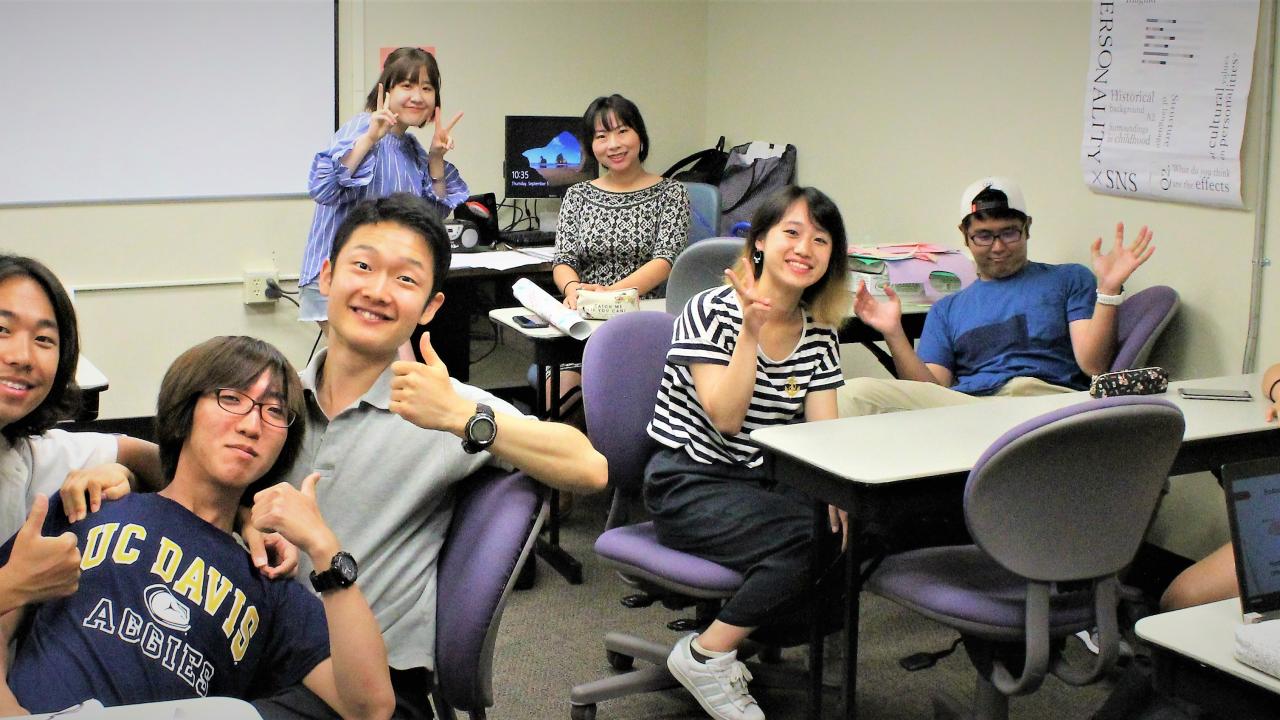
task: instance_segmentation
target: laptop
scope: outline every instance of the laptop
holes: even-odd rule
[[[1224,465],[1223,478],[1244,622],[1253,623],[1280,618],[1280,456]]]

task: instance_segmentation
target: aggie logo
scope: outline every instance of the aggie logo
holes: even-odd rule
[[[154,584],[144,589],[145,606],[151,616],[158,624],[180,632],[185,632],[190,629],[190,609],[180,600],[164,584]]]

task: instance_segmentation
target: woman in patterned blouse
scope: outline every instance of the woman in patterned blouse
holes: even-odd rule
[[[682,183],[648,172],[643,165],[650,148],[646,126],[636,105],[619,94],[596,98],[587,108],[580,131],[583,147],[589,143],[592,151],[585,163],[605,170],[598,179],[571,186],[562,202],[556,240],[553,277],[567,307],[576,309],[580,290],[617,290],[635,287],[643,297],[658,297],[676,257],[687,243],[689,222],[689,200]],[[566,393],[579,385],[580,376],[575,367],[562,366],[561,388]]]

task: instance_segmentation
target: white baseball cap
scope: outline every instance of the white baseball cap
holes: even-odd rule
[[[996,176],[991,176],[979,179],[968,186],[962,194],[962,216],[967,217],[975,212],[1002,209],[1011,209],[1027,214],[1026,206],[1021,189],[1011,178]],[[985,201],[975,205],[974,198],[987,189],[998,190],[1006,195],[1006,202],[993,201]]]

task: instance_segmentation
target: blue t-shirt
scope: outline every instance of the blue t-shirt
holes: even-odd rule
[[[78,592],[71,596],[27,608],[34,616],[12,662],[8,683],[20,703],[32,712],[53,712],[94,697],[107,706],[212,696],[257,697],[297,683],[329,655],[329,641],[322,603],[293,580],[271,581],[260,576],[247,553],[231,535],[197,517],[181,505],[157,494],[130,494],[71,526],[56,499],[52,501],[42,534],[53,537],[69,529],[78,537],[82,571]],[[0,562],[8,562],[13,539],[0,548]]]
[[[1076,362],[1069,332],[1070,322],[1091,318],[1096,298],[1096,281],[1091,271],[1079,264],[1052,265],[1032,262],[1010,278],[978,281],[966,289],[942,299],[930,309],[916,353],[923,361],[947,368],[954,377],[953,390],[973,395],[991,395],[1014,377],[1034,377],[1059,386],[1084,389],[1089,381]]]

